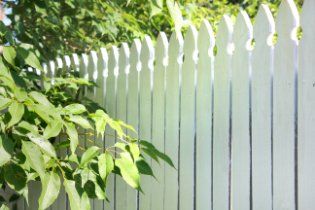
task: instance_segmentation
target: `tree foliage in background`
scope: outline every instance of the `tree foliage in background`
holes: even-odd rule
[[[107,47],[114,44],[118,45],[123,42],[131,43],[134,38],[138,37],[142,37],[147,34],[154,38],[158,35],[159,31],[163,31],[170,35],[173,30],[179,30],[184,26],[190,23],[194,23],[198,26],[203,18],[208,18],[214,27],[224,13],[236,16],[240,7],[244,8],[252,18],[254,17],[260,4],[264,3],[268,4],[274,13],[281,0],[189,0],[107,0],[56,0],[52,1],[46,0],[16,0],[3,3],[5,7],[12,8],[12,12],[9,16],[12,22],[11,26],[17,39],[23,42],[33,44],[40,52],[39,54],[42,60],[53,59],[58,55],[69,54],[75,52],[77,53],[88,52],[92,49],[98,49],[100,46]],[[295,0],[298,6],[301,6],[303,0]]]
[[[28,202],[29,183],[33,181],[39,181],[42,187],[38,202],[39,210],[47,209],[57,198],[61,188],[64,188],[69,198],[71,210],[90,210],[90,199],[106,199],[106,188],[108,176],[113,173],[121,176],[125,182],[133,188],[141,191],[140,180],[140,174],[153,176],[153,171],[142,154],[146,154],[157,161],[163,160],[173,166],[172,161],[164,154],[160,152],[149,142],[132,138],[126,135],[124,131],[134,132],[133,128],[118,120],[113,119],[107,115],[105,110],[85,97],[83,92],[94,85],[90,82],[77,76],[78,72],[59,69],[53,79],[43,76],[42,68],[32,46],[15,41],[11,32],[0,21],[0,40],[7,45],[3,47],[0,57],[0,209],[8,209],[8,204],[15,201],[22,195]],[[113,129],[118,137],[114,145],[104,148],[102,141],[98,144],[94,139],[94,133],[101,139],[107,134],[107,128]],[[42,77],[35,72],[22,70],[31,67],[42,73]],[[90,142],[92,144],[85,144],[83,140]]]

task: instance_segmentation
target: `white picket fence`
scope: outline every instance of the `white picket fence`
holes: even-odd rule
[[[315,208],[315,39],[315,0],[305,0],[301,16],[303,35],[301,41],[297,40],[295,33],[300,24],[300,16],[292,0],[283,0],[275,22],[267,6],[261,5],[253,26],[246,12],[240,12],[234,25],[228,16],[224,16],[220,24],[216,39],[209,23],[205,19],[198,32],[194,26],[190,26],[184,39],[180,33],[173,33],[169,40],[162,31],[155,46],[147,35],[142,41],[135,39],[130,48],[127,44],[122,44],[120,48],[113,46],[108,52],[104,49],[79,57],[75,55],[52,61],[45,67],[52,78],[56,67],[75,66],[83,77],[93,79],[100,87],[89,93],[90,97],[105,107],[112,117],[121,119],[132,125],[138,132],[139,138],[149,140],[172,158],[178,170],[164,165],[152,164],[158,181],[147,177],[142,177],[141,182],[145,194],[138,193],[125,185],[119,177],[111,177],[107,192],[111,202],[92,201],[92,210],[298,210],[311,210]],[[54,210],[71,209],[63,191],[57,202],[49,209]],[[30,209],[35,209],[38,191],[30,188]],[[115,143],[115,138],[105,137],[104,146]],[[273,38],[277,32],[277,41],[274,45]],[[213,54],[216,45],[218,54]],[[254,38],[255,42],[254,48],[251,44]]]

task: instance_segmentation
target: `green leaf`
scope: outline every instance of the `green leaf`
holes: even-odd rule
[[[90,210],[90,206],[89,199],[86,193],[84,191],[81,196],[75,186],[75,181],[65,179],[63,185],[64,183],[65,190],[69,198],[70,204],[70,208],[74,210]]]
[[[0,210],[10,210],[10,209],[7,205],[3,204],[2,205],[0,208]]]
[[[100,148],[96,146],[93,146],[89,148],[83,153],[80,163],[80,166],[84,166],[89,163],[92,159],[98,155],[99,153]]]
[[[68,117],[70,118],[69,119],[70,121],[75,123],[85,129],[92,129],[92,128],[88,120],[81,116],[77,115],[72,115]]]
[[[43,70],[41,65],[36,55],[29,49],[25,49],[21,47],[18,47],[17,50],[18,55],[20,55],[26,64],[34,68],[42,71]]]
[[[166,0],[166,4],[171,17],[173,21],[175,26],[175,30],[176,32],[180,32],[184,24],[184,20],[178,3],[173,0]]]
[[[24,105],[21,103],[19,103],[15,101],[14,100],[10,106],[9,106],[8,110],[11,116],[11,118],[7,126],[7,128],[9,128],[17,123],[22,119],[24,112]]]
[[[43,134],[44,138],[49,139],[49,138],[57,136],[60,133],[63,126],[62,122],[61,122],[57,120],[57,121],[52,122],[47,125],[45,129]]]
[[[70,114],[81,114],[87,111],[84,105],[80,104],[71,104],[65,107],[64,108],[65,113]]]
[[[59,194],[61,182],[60,183],[60,179],[57,173],[52,171],[50,172],[45,174],[45,175],[41,181],[42,183],[42,189],[41,194],[39,198],[39,210],[43,210],[48,208],[51,204],[52,205],[57,198]]]
[[[41,93],[36,91],[33,91],[29,93],[29,94],[33,100],[34,100],[38,103],[49,107],[53,107],[53,106],[44,94]]]
[[[26,121],[21,121],[18,125],[18,127],[22,128],[34,134],[38,134],[38,129],[36,125],[33,125]]]
[[[151,17],[160,13],[161,11],[162,13],[163,5],[164,0],[152,0],[150,1],[151,5],[151,13],[150,15]]]
[[[99,173],[103,181],[106,182],[106,180],[109,174],[113,171],[114,167],[114,163],[113,158],[111,154],[107,152],[104,153],[98,156],[98,167]]]
[[[38,173],[40,177],[44,177],[45,173],[45,164],[43,156],[41,152],[37,146],[32,142],[26,141],[22,141],[22,151],[23,153],[26,157],[26,159],[32,168]]]
[[[123,178],[126,182],[128,184],[133,188],[141,190],[140,189],[140,175],[137,167],[132,160],[133,159],[127,158],[124,156],[122,156],[122,157],[115,160],[115,164],[120,170],[121,174]]]
[[[0,133],[0,167],[1,167],[10,161],[11,157],[11,155],[13,152],[14,146],[12,141],[4,135],[1,135]]]
[[[102,110],[97,110],[96,112],[90,115],[90,116],[93,120],[95,122],[95,126],[97,135],[102,135],[100,136],[104,137],[104,134],[107,123],[109,121],[110,117]]]
[[[74,124],[72,123],[65,123],[66,129],[66,133],[68,134],[70,141],[70,148],[72,153],[75,153],[77,147],[79,143],[78,137],[78,133]]]
[[[140,159],[136,160],[136,165],[138,169],[138,170],[140,173],[141,174],[149,175],[154,177],[154,175],[152,169],[148,163],[142,158],[138,158]]]
[[[3,55],[6,61],[11,64],[14,65],[15,65],[14,61],[16,57],[16,52],[14,48],[15,47],[10,46],[6,46],[4,47],[3,48]]]
[[[23,189],[26,185],[27,177],[25,172],[23,168],[18,165],[14,163],[12,163],[4,165],[3,169],[4,173],[4,177],[7,182],[14,190],[18,191]]]
[[[157,157],[163,160],[171,166],[175,168],[175,167],[171,159],[165,154],[161,152],[154,147],[154,145],[147,141],[141,140],[139,141],[140,145],[144,146],[146,148],[142,148],[143,151],[151,157],[156,160],[157,160],[156,156]]]
[[[27,136],[30,140],[34,143],[45,153],[50,156],[54,158],[57,158],[56,152],[52,144],[47,140],[43,137],[39,135],[35,135],[31,133],[28,133]]]
[[[10,106],[10,105],[12,101],[11,99],[2,97],[0,95],[0,111],[4,110],[5,109],[9,106]]]

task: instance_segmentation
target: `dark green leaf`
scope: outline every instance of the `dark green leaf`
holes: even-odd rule
[[[13,153],[13,148],[14,146],[12,141],[4,135],[0,135],[0,167],[1,167],[5,164],[9,162],[11,158],[11,154]]]
[[[149,175],[154,177],[154,175],[152,169],[148,163],[142,158],[138,158],[140,159],[136,160],[136,165],[141,175],[142,174]]]
[[[26,185],[27,177],[25,172],[23,168],[22,168],[18,165],[14,163],[12,163],[4,165],[3,169],[4,173],[4,177],[5,179],[12,188],[17,191],[22,190]]]

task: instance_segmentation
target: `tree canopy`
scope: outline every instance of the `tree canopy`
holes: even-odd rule
[[[198,26],[203,18],[209,19],[213,26],[220,20],[223,14],[227,13],[235,16],[238,12],[240,7],[245,9],[251,17],[254,17],[260,4],[264,3],[268,4],[274,13],[282,0],[211,0],[180,0],[176,1],[172,0],[117,0],[113,1],[109,0],[102,1],[98,0],[58,0],[54,1],[44,0],[19,0],[17,1],[5,1],[4,6],[13,10],[9,17],[12,22],[11,26],[17,39],[23,42],[29,43],[35,46],[39,50],[42,59],[53,59],[58,55],[67,54],[75,52],[79,53],[88,52],[92,49],[96,49],[100,47],[107,47],[114,44],[118,45],[123,42],[131,43],[134,38],[142,38],[146,33],[154,38],[161,31],[165,31],[168,35],[173,31],[192,22]],[[304,0],[295,0],[299,8],[302,4]]]

